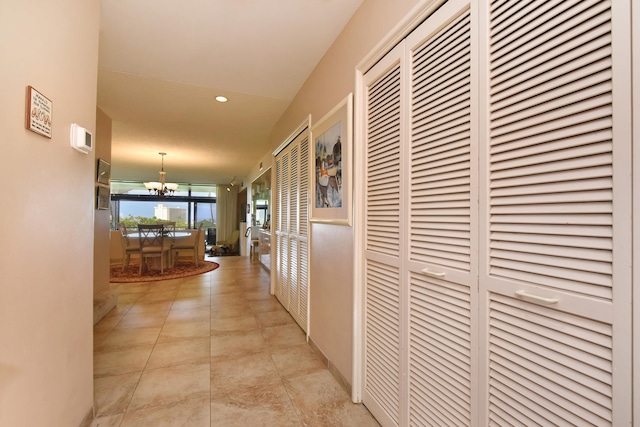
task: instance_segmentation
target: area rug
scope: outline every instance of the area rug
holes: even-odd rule
[[[123,272],[121,264],[112,265],[110,269],[110,282],[115,283],[128,283],[166,280],[187,277],[201,274],[215,270],[219,267],[218,263],[207,261],[200,261],[197,268],[192,260],[187,261],[178,261],[176,267],[165,269],[163,274],[155,270],[145,271],[142,276],[139,276],[139,264],[132,262]]]

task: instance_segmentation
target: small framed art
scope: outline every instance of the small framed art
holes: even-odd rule
[[[110,184],[110,171],[111,167],[110,163],[109,163],[102,159],[98,159],[97,170],[97,182],[103,184]]]
[[[351,225],[352,219],[352,146],[352,93],[343,100],[311,128],[312,151],[311,166],[311,216],[310,221],[343,225]]]
[[[109,209],[110,201],[110,189],[108,186],[98,185],[97,188],[97,210],[105,210]]]
[[[26,105],[26,127],[27,129],[44,136],[48,138],[52,138],[52,102],[47,98],[31,86],[27,86]]]

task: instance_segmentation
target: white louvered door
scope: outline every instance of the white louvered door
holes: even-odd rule
[[[364,337],[364,375],[363,402],[383,426],[401,425],[401,376],[404,369],[401,362],[401,320],[407,311],[402,307],[401,296],[402,281],[401,276],[404,252],[399,244],[402,240],[401,219],[404,191],[401,168],[402,164],[401,101],[401,66],[404,43],[397,47],[365,75],[366,99],[366,164],[365,248]]]
[[[276,184],[277,192],[277,215],[276,222],[277,226],[275,231],[276,243],[276,278],[275,295],[283,306],[288,310],[289,304],[289,240],[288,236],[289,230],[289,215],[290,177],[289,150],[280,153],[276,158],[276,174],[277,180]]]
[[[309,157],[309,134],[308,127],[290,142],[276,157],[277,191],[278,196],[277,203],[276,235],[277,247],[277,265],[275,293],[279,300],[306,333],[308,329],[308,234],[309,228],[308,203],[309,169],[308,161]]]
[[[623,119],[625,107],[616,103],[613,91],[613,77],[624,79],[625,71],[614,72],[611,1],[552,2],[520,1],[493,1],[489,7],[489,103],[488,107],[489,139],[482,165],[487,177],[483,207],[484,253],[480,286],[486,302],[480,324],[486,325],[488,394],[486,404],[488,425],[621,425],[629,414],[615,413],[614,399],[621,408],[629,398],[628,380],[614,373],[616,366],[627,372],[629,335],[624,324],[616,325],[616,319],[623,319],[630,293],[625,266],[629,251],[624,241],[626,219],[625,202],[617,203],[615,197],[629,198],[625,164],[614,160],[630,156],[628,137],[614,127],[614,111]]]
[[[476,325],[471,318],[477,311],[477,187],[471,185],[477,182],[477,163],[471,161],[478,156],[471,142],[478,130],[472,128],[471,95],[472,91],[471,68],[471,19],[468,1],[451,1],[444,5],[406,39],[410,67],[410,136],[407,169],[410,173],[409,196],[406,214],[409,247],[407,266],[409,291],[408,310],[408,425],[467,426],[471,424],[477,377],[478,342]]]
[[[297,288],[296,298],[290,300],[290,311],[293,317],[305,332],[308,332],[309,289],[308,262],[309,234],[309,179],[310,169],[308,163],[310,157],[308,132],[299,141],[298,205],[297,223],[295,233],[295,237],[297,244],[296,278]]]
[[[364,75],[364,257],[363,402],[383,426],[628,425],[632,418],[631,373],[631,184],[630,69],[624,59],[630,44],[629,0],[609,1],[449,0]]]
[[[294,312],[297,307],[298,296],[299,292],[298,285],[298,273],[297,269],[298,253],[298,243],[297,238],[298,226],[299,192],[298,194],[299,180],[299,174],[298,176],[300,162],[299,155],[299,147],[294,144],[290,149],[290,161],[289,198],[288,196],[289,203],[288,228],[287,235],[289,250],[289,263],[287,267],[289,274],[289,290],[287,311]]]

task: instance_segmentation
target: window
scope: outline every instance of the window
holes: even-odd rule
[[[263,225],[267,219],[268,205],[268,200],[263,199],[259,199],[257,200],[256,201],[256,224],[259,225]]]
[[[154,223],[159,220],[175,221],[177,229],[197,228],[201,222],[204,228],[214,227],[216,222],[216,187],[211,185],[181,184],[172,197],[161,198],[149,193],[141,182],[111,181],[111,228],[116,229],[118,223],[123,222],[129,226],[135,227],[140,223]]]

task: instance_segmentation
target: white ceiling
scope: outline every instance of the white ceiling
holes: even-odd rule
[[[112,136],[112,179],[142,181],[157,180],[161,161],[160,152],[167,152],[164,163],[168,181],[186,183],[229,183],[233,177],[245,177],[270,147],[268,140],[274,124],[363,0],[193,0],[169,1],[147,0],[102,0],[99,56],[98,105],[113,121]],[[229,102],[222,104],[213,99],[218,95],[228,96]]]

